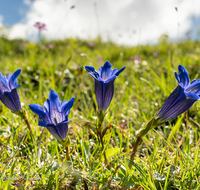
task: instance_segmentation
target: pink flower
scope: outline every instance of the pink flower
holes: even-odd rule
[[[154,56],[155,58],[158,57],[158,53],[156,52],[154,52],[153,54],[153,58]]]
[[[51,43],[49,46],[50,49],[53,49],[54,47],[53,43],[52,45]]]
[[[136,55],[130,57],[130,59],[134,59],[137,63],[140,63],[141,62],[141,58],[140,60],[139,55],[136,54]]]
[[[37,22],[33,25],[37,28],[38,28],[39,33],[40,32],[44,30],[48,30],[46,29],[46,25],[45,24],[40,22]]]

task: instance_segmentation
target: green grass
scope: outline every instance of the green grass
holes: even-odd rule
[[[199,42],[184,41],[177,44],[162,42],[154,46],[147,46],[130,47],[118,46],[112,43],[104,43],[98,40],[94,41],[94,47],[89,47],[88,42],[75,39],[70,39],[62,41],[42,42],[35,44],[19,40],[11,41],[0,37],[0,72],[5,75],[12,73],[17,69],[23,68],[18,80],[21,85],[18,89],[23,107],[27,109],[29,119],[34,135],[34,139],[32,139],[26,126],[17,115],[13,115],[4,105],[0,103],[0,189],[84,189],[85,182],[89,189],[129,189],[160,189],[164,190],[179,189],[200,189],[200,156],[199,152],[200,136],[200,108],[200,103],[196,102],[188,111],[188,116],[184,114],[150,131],[144,138],[138,149],[134,162],[129,160],[131,150],[136,140],[139,131],[159,110],[169,95],[177,85],[174,72],[178,70],[178,64],[185,66],[191,79],[200,78],[200,61]],[[69,115],[70,121],[68,134],[71,141],[70,150],[71,162],[66,161],[65,150],[45,128],[38,126],[38,117],[30,111],[28,105],[35,103],[42,105],[47,100],[50,89],[54,89],[59,95],[61,101],[75,97],[75,102]],[[106,61],[111,61],[113,68],[119,69],[126,65],[126,68],[115,81],[115,93],[105,120],[104,126],[112,125],[112,129],[108,130],[104,138],[105,148],[109,163],[108,169],[104,164],[104,157],[96,133],[96,101],[94,91],[94,80],[85,70],[83,66],[90,65],[98,69]],[[143,61],[137,65],[131,57],[137,53]],[[49,49],[48,44],[54,44],[54,49]],[[154,52],[158,52],[158,58],[153,57]],[[46,46],[45,50],[40,49],[42,45]],[[130,170],[128,166],[130,162],[132,166]],[[83,52],[86,56],[80,56]]]

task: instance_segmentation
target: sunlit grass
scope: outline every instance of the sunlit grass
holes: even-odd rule
[[[178,44],[162,43],[155,46],[125,47],[109,43],[100,43],[94,40],[94,47],[90,47],[88,42],[75,39],[36,44],[20,41],[8,41],[1,38],[0,59],[0,71],[4,74],[12,73],[17,69],[22,68],[22,72],[18,78],[21,85],[18,89],[21,101],[28,112],[28,116],[34,135],[34,139],[31,138],[26,126],[18,116],[14,115],[4,106],[0,104],[1,113],[0,118],[1,125],[0,130],[0,189],[64,189],[68,187],[79,189],[84,189],[85,182],[90,190],[104,187],[104,189],[136,189],[140,187],[144,189],[199,189],[200,164],[199,147],[200,142],[199,127],[200,119],[199,102],[190,108],[187,115],[183,114],[177,118],[158,127],[151,131],[144,137],[133,162],[129,161],[130,152],[135,142],[138,132],[151,117],[157,113],[168,96],[177,85],[174,74],[180,64],[186,67],[191,79],[200,78],[200,55],[196,50],[199,46],[199,42],[183,42]],[[106,117],[105,126],[112,125],[112,129],[108,130],[104,138],[105,148],[109,163],[109,167],[104,166],[104,157],[96,135],[96,102],[94,92],[94,82],[82,66],[89,65],[99,68],[106,61],[110,61],[115,68],[127,67],[115,82],[115,93]],[[75,101],[69,116],[70,121],[68,134],[71,140],[70,151],[72,162],[66,162],[65,151],[46,129],[38,126],[38,117],[29,110],[28,105],[35,103],[42,105],[46,100],[51,89],[56,91],[62,101],[75,97]],[[137,53],[142,61],[138,63],[130,57]],[[48,44],[53,44],[55,49],[49,49]],[[153,56],[154,52],[158,52],[158,57]],[[130,170],[128,166],[130,162],[132,166]],[[43,44],[45,49],[40,49]]]

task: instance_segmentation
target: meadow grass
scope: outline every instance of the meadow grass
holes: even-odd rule
[[[61,41],[43,42],[36,44],[21,40],[9,40],[0,38],[0,72],[5,75],[18,69],[23,68],[17,82],[22,84],[18,89],[23,107],[27,109],[28,117],[34,136],[30,135],[25,123],[1,103],[0,108],[0,189],[94,189],[147,189],[152,190],[160,189],[164,190],[177,189],[200,189],[200,156],[199,152],[200,136],[200,105],[198,101],[184,114],[150,131],[143,139],[139,147],[134,161],[129,160],[130,154],[140,130],[159,110],[172,91],[176,88],[177,83],[173,73],[178,70],[178,64],[185,66],[191,79],[200,78],[200,46],[199,42],[185,41],[178,43],[161,42],[153,46],[148,45],[144,46],[131,47],[119,46],[110,42],[105,43],[98,39],[93,41],[93,45],[87,41],[75,39],[69,39]],[[75,97],[75,101],[69,116],[70,121],[68,135],[71,141],[69,148],[70,152],[71,162],[66,160],[65,150],[45,128],[38,126],[38,116],[29,109],[28,105],[37,103],[41,105],[45,102],[51,89],[55,90],[62,101]],[[83,66],[88,65],[93,66],[97,69],[107,61],[111,61],[113,68],[127,67],[115,81],[115,93],[104,122],[104,127],[111,125],[104,138],[105,148],[109,166],[105,166],[103,153],[97,138],[96,130],[97,106],[94,91],[94,81]],[[138,54],[142,62],[137,63],[132,56]],[[54,48],[50,49],[48,44],[53,44]],[[156,51],[157,57],[152,56]],[[41,45],[47,47],[42,50]],[[129,162],[132,167],[128,168]]]

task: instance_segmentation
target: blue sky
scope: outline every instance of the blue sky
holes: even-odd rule
[[[47,26],[47,30],[42,33],[49,39],[61,39],[69,37],[78,37],[86,39],[94,38],[100,33],[104,40],[111,40],[121,44],[134,45],[148,43],[156,43],[159,37],[160,36],[165,33],[172,39],[177,39],[177,35],[180,40],[186,37],[186,33],[191,30],[190,37],[195,38],[199,37],[198,30],[200,23],[200,13],[199,9],[200,5],[200,0],[169,0],[167,1],[153,0],[88,0],[2,0],[0,3],[0,14],[3,19],[0,24],[1,25],[7,24],[11,26],[10,38],[27,38],[33,41],[36,40],[37,30],[33,26],[36,21],[45,23]],[[178,12],[174,10],[176,6],[178,8]],[[76,8],[71,9],[72,5]],[[178,28],[177,22],[180,24]],[[96,9],[94,4],[94,3],[96,3]]]
[[[22,1],[24,0],[3,0],[1,1],[0,2],[0,15],[4,16],[3,17],[3,24],[5,24],[12,25],[17,23],[23,18],[24,18],[29,8],[29,6]]]

